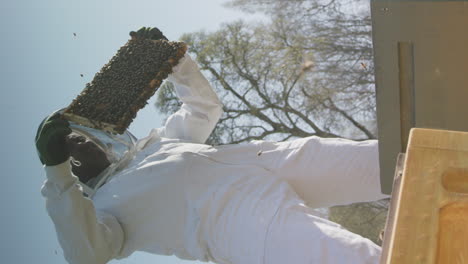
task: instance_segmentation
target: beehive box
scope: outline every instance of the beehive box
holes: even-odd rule
[[[137,112],[146,105],[148,100],[156,91],[172,71],[172,69],[184,55],[187,48],[183,42],[171,42],[164,40],[154,40],[133,38],[120,48],[116,54],[95,76],[91,82],[87,84],[85,88],[64,111],[64,117],[69,120],[82,125],[103,130],[108,132],[121,134],[125,131],[136,116]]]
[[[392,195],[392,206],[385,233],[381,263],[390,264],[449,264],[468,263],[468,133],[439,130],[421,129],[413,129],[411,133],[401,181]]]

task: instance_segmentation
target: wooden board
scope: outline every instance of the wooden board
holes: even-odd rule
[[[381,264],[413,264],[417,263],[432,264],[447,264],[468,263],[468,133],[441,130],[421,129],[412,129],[400,184],[392,194],[392,207],[386,229]]]
[[[379,153],[382,191],[387,194],[391,194],[395,164],[398,153],[406,151],[409,128],[418,127],[463,131],[468,131],[468,123],[463,118],[468,116],[468,105],[465,100],[468,96],[468,33],[468,1],[420,0],[371,0],[373,47],[374,52]]]

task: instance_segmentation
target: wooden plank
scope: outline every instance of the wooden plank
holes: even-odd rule
[[[381,263],[390,264],[404,264],[425,263],[429,264],[468,263],[468,230],[468,179],[468,152],[465,148],[468,144],[468,133],[449,131],[425,129],[412,129],[399,190],[392,197],[392,206],[395,210],[391,213],[385,234]]]
[[[440,212],[439,231],[437,258],[437,264],[450,263],[459,264],[468,263],[468,225],[467,221],[468,217],[468,203],[453,203],[442,208]]]
[[[463,122],[463,117],[468,116],[468,105],[465,100],[468,96],[468,73],[468,34],[466,34],[468,26],[468,1],[388,0],[371,0],[373,45],[374,51],[379,152],[382,192],[390,195],[393,182],[394,168],[397,155],[407,146],[408,127],[419,127],[463,131],[468,131],[468,122]]]
[[[397,204],[397,199],[391,199],[389,210],[385,227],[384,238],[382,244],[382,254],[381,259],[387,259],[388,257],[389,249],[391,244],[393,231],[395,228],[396,221],[393,219],[395,219]],[[400,153],[397,159],[397,163],[396,167],[395,172],[394,182],[392,190],[392,197],[397,197],[400,195],[401,185],[402,171],[405,155],[406,154]]]

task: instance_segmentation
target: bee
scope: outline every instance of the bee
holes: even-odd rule
[[[361,62],[361,66],[366,70],[367,70],[367,65],[365,63]]]

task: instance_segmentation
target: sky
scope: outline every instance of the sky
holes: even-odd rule
[[[38,125],[45,116],[57,109],[67,106],[101,68],[129,38],[128,32],[144,26],[158,26],[170,40],[177,40],[182,34],[201,30],[214,31],[223,23],[243,18],[255,19],[235,10],[222,7],[223,0],[98,0],[77,0],[73,1],[61,0],[15,0],[0,2],[0,75],[2,95],[0,100],[3,146],[1,154],[2,182],[2,190],[0,194],[0,206],[1,212],[0,223],[0,253],[2,263],[37,263],[66,264],[51,221],[46,213],[44,200],[39,192],[46,175],[37,157],[34,143],[34,138]],[[145,136],[151,128],[160,126],[164,118],[153,106],[154,96],[146,108],[141,110],[129,129],[139,138]],[[111,261],[112,264],[161,264],[198,263],[180,260],[175,257],[159,256],[142,253],[136,253],[127,259],[119,261]]]

